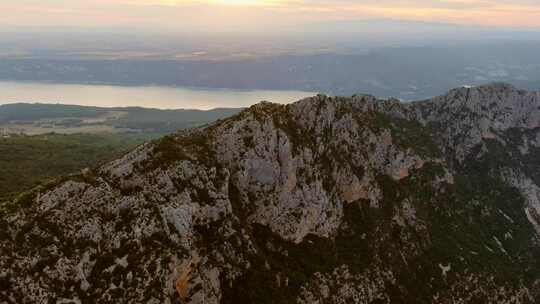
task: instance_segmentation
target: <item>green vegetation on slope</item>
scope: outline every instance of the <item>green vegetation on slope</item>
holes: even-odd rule
[[[94,167],[102,163],[113,160],[147,140],[156,136],[151,134],[138,135],[118,134],[81,134],[69,135],[47,134],[36,136],[15,136],[8,138],[0,138],[0,201],[8,198],[19,192],[26,190],[50,179],[77,172],[88,167]]]
[[[164,110],[135,107],[121,108],[107,108],[54,104],[32,104],[18,103],[12,104],[0,105],[0,136],[5,135],[9,137],[0,137],[0,201],[6,200],[21,192],[54,178],[77,172],[86,167],[93,167],[116,158],[145,141],[182,129],[203,125],[233,115],[241,109],[216,109],[207,111],[195,110]],[[35,134],[41,135],[29,136]]]

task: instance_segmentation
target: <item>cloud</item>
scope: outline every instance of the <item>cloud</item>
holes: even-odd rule
[[[414,21],[439,22],[488,26],[540,28],[540,3],[535,0],[446,0],[439,1],[425,0],[296,0],[289,1],[281,0],[47,0],[1,0],[0,11],[9,12],[0,21],[0,25],[32,26],[127,27],[192,31],[196,30],[215,31],[230,29],[239,31],[278,30],[285,28],[296,28],[319,22],[383,18]]]

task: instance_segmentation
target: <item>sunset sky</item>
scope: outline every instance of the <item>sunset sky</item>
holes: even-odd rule
[[[421,0],[296,0],[290,1],[272,0],[78,0],[1,0],[0,9],[3,13],[0,22],[0,26],[31,27],[43,27],[134,28],[162,30],[189,31],[193,30],[212,31],[228,30],[235,31],[279,30],[301,26],[307,31],[315,24],[343,21],[378,19],[436,22],[466,25],[479,25],[492,27],[540,29],[540,3],[536,0],[445,0],[441,1]]]

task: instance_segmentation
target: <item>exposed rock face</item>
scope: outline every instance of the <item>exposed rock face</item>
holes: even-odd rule
[[[529,92],[517,89],[507,84],[497,84],[468,88],[460,88],[452,90],[448,94],[428,101],[410,104],[410,108],[417,112],[416,118],[423,123],[429,123],[439,128],[444,137],[446,146],[454,151],[458,159],[462,160],[469,155],[472,149],[486,139],[498,139],[504,141],[504,137],[500,133],[514,129],[536,130],[540,125],[540,92]]]
[[[517,90],[507,85],[498,84],[482,87],[457,89],[433,100],[404,104],[394,100],[384,101],[367,95],[348,98],[312,97],[287,106],[261,103],[231,118],[200,129],[180,132],[142,146],[113,163],[80,176],[73,176],[22,196],[16,201],[1,204],[0,235],[0,303],[404,303],[538,303],[540,299],[540,169],[540,95]]]

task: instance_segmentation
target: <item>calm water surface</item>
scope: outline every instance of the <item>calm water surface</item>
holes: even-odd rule
[[[159,87],[155,86],[130,87],[99,85],[57,84],[22,82],[10,82],[0,81],[0,104],[19,102],[38,103],[55,103],[107,107],[120,107],[135,106],[164,109],[178,109],[182,108],[199,109],[208,109],[220,107],[246,107],[264,100],[279,103],[288,103],[317,94],[312,92],[263,90],[240,90],[218,89],[188,88]]]

